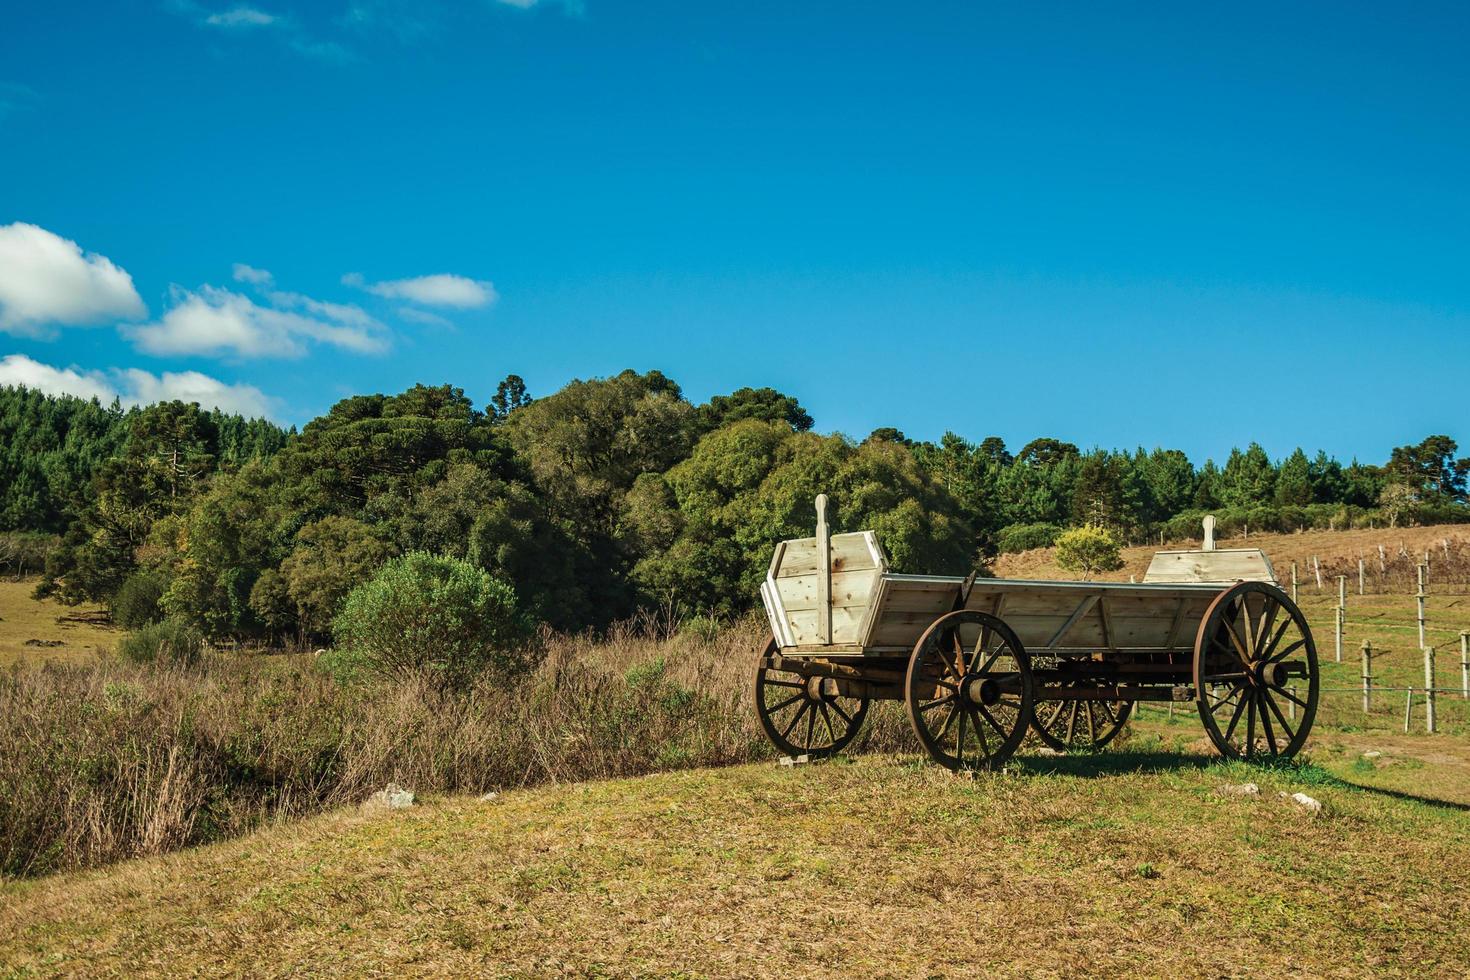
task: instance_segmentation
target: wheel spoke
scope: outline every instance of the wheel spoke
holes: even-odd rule
[[[1254,754],[1254,741],[1256,710],[1254,690],[1251,690],[1246,700],[1247,706],[1247,737],[1245,749],[1245,753],[1248,758]]]
[[[964,756],[964,746],[966,730],[966,721],[968,717],[968,713],[961,708],[957,708],[959,715],[957,745],[957,757],[959,761],[963,762]]]
[[[1288,740],[1288,744],[1296,739],[1296,731],[1289,725],[1287,720],[1270,695],[1269,691],[1263,690],[1262,695],[1263,701],[1275,715],[1282,729]]]
[[[1276,691],[1282,696],[1293,702],[1300,707],[1304,709],[1308,707],[1307,703],[1288,691],[1286,688],[1272,684],[1272,689]]]
[[[1232,698],[1239,696],[1241,692],[1245,690],[1245,685],[1241,685],[1232,688],[1231,694],[1223,698],[1218,699],[1216,703],[1210,710],[1212,716],[1218,713],[1219,709],[1227,704],[1231,703]]]
[[[815,722],[817,713],[815,709],[808,712],[804,746],[809,749],[812,747]],[[820,704],[820,702],[815,703]]]
[[[1224,742],[1229,743],[1233,735],[1235,729],[1246,706],[1248,701],[1247,697],[1242,696],[1237,702],[1226,731],[1224,735]],[[1243,694],[1247,690],[1243,684],[1237,691]]]
[[[1094,743],[1097,739],[1096,728],[1096,722],[1094,713],[1093,702],[1089,700],[1085,702],[1088,721],[1089,740]]]
[[[942,743],[949,732],[951,727],[955,721],[959,709],[955,704],[951,709],[936,739],[936,743]]]
[[[830,744],[835,744],[838,740],[826,702],[820,702],[819,705],[827,731],[831,740]]]
[[[1294,642],[1279,652],[1271,656],[1267,662],[1272,663],[1279,662],[1297,650],[1303,647],[1307,642],[1305,637]]]
[[[1249,664],[1250,658],[1248,650],[1235,629],[1234,623],[1228,618],[1222,617],[1221,622],[1228,632],[1236,654],[1242,663]]]
[[[788,738],[800,720],[807,712],[811,706],[811,702],[809,701],[804,703],[798,711],[794,715],[785,728],[781,733],[781,738],[784,740]]]
[[[1275,633],[1260,655],[1260,659],[1269,659],[1277,646],[1289,628],[1295,624],[1294,618],[1288,616],[1277,629]]]
[[[971,723],[977,734],[981,751],[984,757],[989,758],[992,754],[989,748],[988,741],[983,727],[980,723],[980,716],[977,714],[971,716]],[[981,707],[977,704],[977,708]]]
[[[1260,713],[1264,732],[1271,755],[1276,756],[1279,752],[1269,714],[1265,709],[1265,698],[1263,690],[1257,689],[1255,693],[1257,700],[1261,702],[1262,706]]]
[[[1255,632],[1250,611],[1250,603],[1251,593],[1247,592],[1242,594],[1240,598],[1240,613],[1245,629],[1244,634],[1251,642],[1250,650],[1254,649]],[[1249,653],[1245,653],[1244,659],[1249,659]]]
[[[1254,655],[1258,658],[1263,657],[1266,638],[1269,634],[1277,613],[1281,608],[1279,603],[1269,596],[1266,601],[1266,608],[1263,615],[1256,635],[1252,638]]]
[[[977,705],[978,712],[995,730],[1002,743],[1007,739],[1008,735],[1005,729],[983,705]]]
[[[848,727],[853,726],[853,719],[842,708],[838,702],[834,700],[829,706],[841,717]]]
[[[770,686],[792,688],[801,690],[805,688],[805,684],[801,682],[769,678],[762,678],[762,684],[765,686]]]
[[[934,700],[920,706],[919,711],[923,713],[940,706],[954,702],[956,695],[951,694],[939,699]]]
[[[775,705],[767,706],[766,710],[768,714],[773,716],[797,701],[801,700],[805,697],[804,693],[797,693]]]

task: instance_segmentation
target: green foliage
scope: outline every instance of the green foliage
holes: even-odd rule
[[[1304,452],[1299,448],[1281,464],[1277,476],[1274,494],[1275,502],[1279,505],[1303,506],[1313,501],[1313,493],[1312,468]]]
[[[1106,528],[1093,524],[1085,524],[1065,532],[1057,537],[1055,556],[1058,564],[1066,570],[1082,574],[1085,580],[1098,572],[1115,570],[1124,566],[1120,543]]]
[[[343,600],[354,587],[368,579],[392,554],[391,546],[379,538],[373,527],[353,518],[331,516],[304,526],[298,536],[298,545],[279,567],[287,592],[297,609],[297,622],[305,633],[315,636],[326,635]]]
[[[160,602],[168,584],[166,578],[156,570],[139,570],[126,579],[112,600],[111,613],[114,623],[125,629],[136,630],[163,618]]]
[[[524,650],[529,626],[517,608],[513,588],[466,561],[413,551],[384,565],[372,578],[352,589],[333,623],[333,634],[352,666],[372,674],[401,675],[426,672],[451,685],[465,684],[487,669],[505,678],[521,673],[529,663]]]
[[[707,403],[698,407],[694,413],[694,425],[697,432],[704,434],[745,419],[755,419],[763,421],[784,422],[797,432],[809,431],[814,423],[812,418],[802,407],[796,399],[768,387],[757,389],[746,387],[737,390],[729,395],[716,395]]]
[[[198,662],[203,652],[203,638],[191,624],[172,618],[148,624],[127,635],[119,642],[118,653],[125,660],[132,663],[183,666],[188,666]]]
[[[1002,529],[997,536],[998,549],[1002,553],[1016,553],[1038,548],[1051,547],[1063,530],[1059,525],[1047,523],[1032,523],[1011,525]]]

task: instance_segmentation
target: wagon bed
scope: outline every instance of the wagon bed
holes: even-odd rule
[[[995,764],[1014,751],[1028,727],[1053,748],[1100,747],[1120,731],[1134,702],[1146,700],[1196,701],[1211,739],[1226,755],[1292,755],[1304,741],[1315,709],[1317,684],[1315,648],[1304,617],[1276,586],[1270,563],[1259,550],[1159,552],[1148,575],[1167,580],[1123,583],[1015,580],[895,573],[872,531],[830,535],[825,524],[825,500],[819,497],[817,536],[779,543],[760,591],[772,631],[757,669],[758,711],[769,736],[784,750],[837,750],[855,735],[870,699],[904,699],[919,738],[944,765]],[[965,754],[967,722],[1008,751]],[[931,710],[935,718],[959,718],[959,733],[927,722]],[[785,716],[766,718],[773,703],[786,715],[805,710],[793,723]],[[958,738],[951,752],[929,743]],[[763,697],[777,687],[775,703]]]

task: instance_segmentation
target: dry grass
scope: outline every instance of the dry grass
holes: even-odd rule
[[[1470,582],[1470,525],[1447,525],[1410,528],[1342,531],[1310,530],[1292,534],[1253,534],[1248,538],[1219,539],[1217,543],[1220,548],[1256,547],[1265,550],[1281,580],[1287,583],[1292,562],[1297,562],[1301,586],[1306,588],[1312,575],[1311,560],[1317,556],[1330,587],[1335,589],[1334,575],[1347,574],[1355,592],[1358,558],[1367,559],[1369,591],[1405,591],[1414,579],[1414,564],[1421,560],[1426,547],[1431,551],[1431,579],[1440,577],[1432,570],[1443,561],[1442,541],[1449,540],[1454,574],[1444,581]],[[1052,548],[999,556],[994,571],[1000,577],[1032,579],[1067,579],[1075,577],[1055,564]],[[1128,581],[1131,575],[1141,580],[1155,551],[1198,548],[1196,540],[1124,548],[1125,568],[1098,576],[1099,580]],[[1389,558],[1387,575],[1379,575],[1377,546],[1383,545]]]
[[[1470,968],[1461,913],[1470,897],[1467,809],[1358,786],[1350,764],[1262,771],[1161,752],[1120,752],[1079,759],[1023,761],[1009,773],[965,780],[906,756],[874,755],[791,769],[765,764],[507,792],[490,803],[467,797],[430,797],[409,811],[351,810],[267,830],[242,840],[93,872],[5,886],[0,891],[0,962],[16,974],[174,974],[706,976],[1239,975],[1464,975]],[[1326,803],[1316,819],[1277,794],[1303,790]],[[1259,797],[1222,797],[1216,788],[1250,779],[1262,785]]]
[[[36,583],[34,579],[15,580],[0,577],[0,665],[27,660],[84,660],[111,648],[123,634],[111,626],[101,607],[89,605],[68,607],[51,600],[37,600],[30,597]]]

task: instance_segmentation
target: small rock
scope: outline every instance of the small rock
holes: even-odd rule
[[[480,796],[479,799],[482,802],[492,802],[498,799],[499,793],[495,791],[489,791]]]
[[[1321,812],[1323,807],[1321,802],[1300,791],[1289,795],[1284,792],[1278,794],[1284,798],[1288,798],[1295,802],[1309,812],[1315,815]]]
[[[54,648],[64,646],[64,641],[59,640],[45,639],[26,639],[22,645],[29,647]]]
[[[1035,755],[1042,757],[1059,757],[1065,754],[1050,747],[1042,746],[1035,749]]]
[[[1362,757],[1366,759],[1372,759],[1380,757],[1383,754],[1377,750],[1369,750],[1362,753]]]
[[[810,760],[809,754],[803,754],[796,757],[782,757],[779,761],[781,766],[789,766],[803,764],[807,764]]]
[[[1216,790],[1218,794],[1224,796],[1254,796],[1259,795],[1260,790],[1258,785],[1254,783],[1246,783],[1235,785],[1229,784],[1223,785]]]
[[[401,809],[413,806],[415,801],[415,794],[410,790],[405,790],[395,783],[390,783],[385,789],[372,795],[367,802],[369,805],[385,807],[389,809]]]

